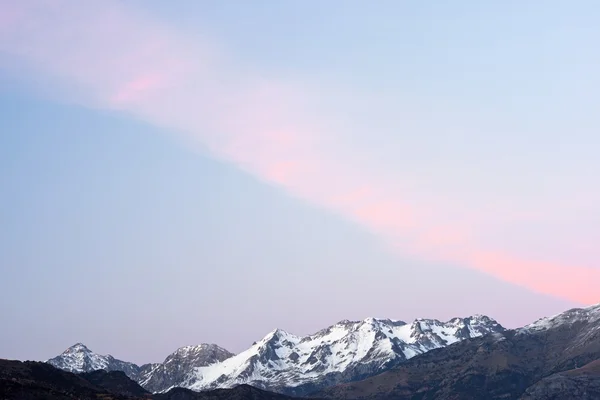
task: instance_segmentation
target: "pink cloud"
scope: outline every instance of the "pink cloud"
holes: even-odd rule
[[[586,268],[578,266],[564,265],[520,259],[509,255],[474,250],[464,258],[473,267],[478,268],[498,278],[527,287],[532,288],[538,292],[559,296],[586,304],[597,303],[599,299],[598,290],[598,284],[600,280],[600,270],[592,268]]]
[[[361,149],[347,150],[345,132],[312,105],[321,94],[301,85],[255,78],[241,73],[214,48],[199,40],[189,41],[155,21],[141,16],[121,3],[108,0],[96,3],[63,0],[55,2],[16,2],[10,10],[6,2],[0,4],[1,21],[10,20],[18,14],[24,23],[4,25],[1,31],[0,50],[28,62],[54,79],[75,83],[86,95],[81,101],[98,107],[117,108],[154,123],[172,128],[188,138],[208,146],[215,155],[231,161],[260,178],[279,185],[298,197],[328,209],[356,222],[378,235],[397,251],[423,259],[434,260],[483,271],[500,279],[540,292],[584,303],[599,302],[600,270],[573,265],[539,262],[482,246],[476,239],[478,229],[488,229],[477,210],[464,210],[460,213],[444,198],[433,198],[423,203],[404,182],[410,179],[406,174],[381,174],[376,160],[360,157]],[[520,219],[516,210],[512,217]]]
[[[128,82],[122,87],[118,89],[116,94],[109,100],[116,105],[122,105],[123,103],[134,102],[148,95],[148,92],[161,86],[164,82],[164,78],[157,74],[150,73],[148,74],[144,74]]]

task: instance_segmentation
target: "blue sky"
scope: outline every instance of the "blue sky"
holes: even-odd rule
[[[599,301],[600,269],[597,264],[600,221],[597,148],[598,54],[592,50],[600,37],[598,5],[591,1],[559,2],[416,2],[284,2],[108,1],[83,3],[65,0],[50,5],[32,1],[0,1],[0,178],[3,190],[0,206],[0,249],[2,317],[12,329],[0,333],[0,357],[43,359],[80,340],[95,350],[138,362],[159,361],[178,346],[211,341],[237,352],[276,327],[303,335],[340,320],[375,316],[409,320],[416,317],[446,318],[477,313],[489,314],[510,327],[570,307]]]

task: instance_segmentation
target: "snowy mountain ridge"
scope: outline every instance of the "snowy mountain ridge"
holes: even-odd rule
[[[496,321],[486,316],[477,315],[466,318],[455,318],[443,323],[434,319],[418,319],[410,324],[397,320],[370,318],[360,321],[342,321],[309,336],[297,336],[277,328],[246,350],[236,355],[214,344],[182,347],[167,357],[162,363],[146,364],[141,366],[94,353],[80,342],[47,362],[59,368],[74,372],[88,372],[96,369],[121,370],[149,391],[162,393],[177,385],[199,391],[217,388],[228,388],[243,384],[248,384],[264,389],[292,394],[305,394],[323,387],[375,374],[415,356],[436,348],[447,346],[458,341],[504,330]]]
[[[575,308],[553,316],[542,318],[517,330],[521,334],[551,329],[561,325],[570,324],[583,321],[590,323],[596,322],[600,320],[600,304],[596,304],[585,308]]]
[[[419,319],[410,324],[400,321],[385,319],[368,318],[362,321],[343,321],[309,336],[299,337],[278,329],[271,332],[263,339],[245,351],[218,364],[195,368],[182,385],[193,390],[203,390],[221,387],[232,387],[244,383],[266,389],[298,394],[309,392],[322,382],[332,384],[379,372],[390,366],[430,350],[448,345],[465,339],[505,330],[496,321],[484,316],[474,316],[467,318],[456,318],[446,322],[424,319]]]

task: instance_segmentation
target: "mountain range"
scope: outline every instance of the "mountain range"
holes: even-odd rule
[[[242,353],[235,356],[214,344],[181,348],[161,363],[140,366],[93,353],[80,343],[46,363],[0,360],[0,399],[124,399],[149,400],[228,399],[289,400],[291,395],[306,399],[389,400],[395,399],[476,400],[600,400],[600,305],[575,309],[542,319],[518,329],[505,329],[488,317],[478,316],[441,322],[433,320],[417,320],[412,323],[371,318],[357,322],[343,321],[307,337],[298,337],[279,330],[273,331]],[[159,392],[142,387],[156,381]],[[181,387],[165,387],[177,381]]]
[[[181,387],[199,391],[221,388],[230,388],[243,384],[247,384],[263,389],[298,396],[314,392],[339,383],[353,381],[377,374],[420,354],[467,339],[505,331],[503,327],[494,320],[486,316],[478,315],[466,318],[455,318],[445,322],[429,319],[418,319],[410,324],[400,321],[385,319],[368,318],[362,321],[342,321],[314,334],[303,337],[296,336],[279,329],[273,331],[244,351],[236,355],[214,344],[204,344],[180,348],[160,363],[138,365],[95,353],[80,343],[69,348],[60,355],[47,361],[51,365],[67,371],[79,373],[101,369],[109,371],[122,371],[148,391],[156,393],[165,392],[174,387]]]

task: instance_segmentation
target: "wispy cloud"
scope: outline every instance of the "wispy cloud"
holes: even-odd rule
[[[524,258],[504,249],[499,251],[478,241],[476,235],[486,227],[486,217],[473,210],[457,210],[450,201],[430,195],[426,200],[412,192],[408,183],[416,178],[408,171],[391,172],[378,164],[375,154],[364,154],[347,140],[344,124],[338,123],[342,116],[320,112],[315,105],[317,98],[328,95],[326,87],[316,91],[309,86],[258,76],[227,60],[226,53],[205,37],[186,37],[121,2],[105,0],[99,2],[34,0],[18,2],[0,1],[0,51],[20,62],[24,61],[39,74],[77,90],[79,101],[88,106],[122,110],[152,123],[167,127],[205,145],[217,156],[230,161],[261,179],[281,186],[296,196],[353,220],[378,235],[392,247],[403,254],[483,271],[498,278],[539,292],[585,303],[599,302],[600,270],[576,265],[565,265]]]

